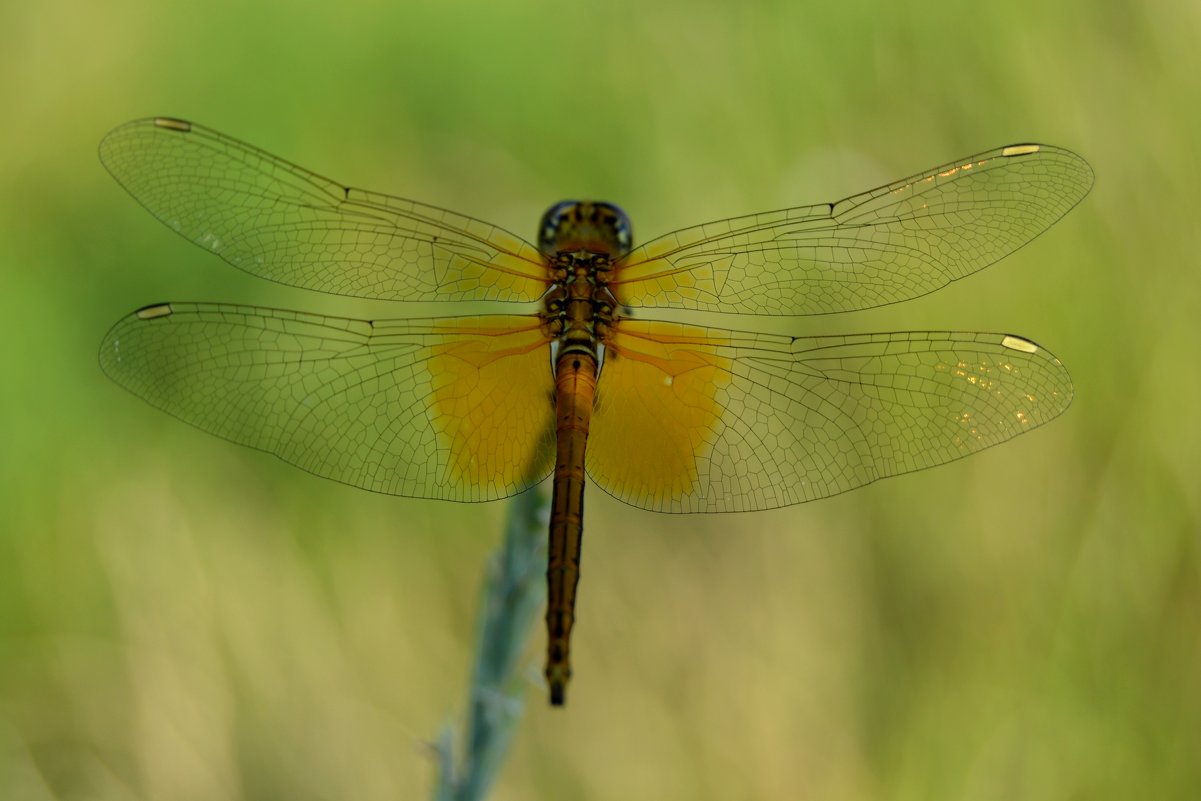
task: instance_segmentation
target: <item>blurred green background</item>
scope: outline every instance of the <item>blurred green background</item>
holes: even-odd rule
[[[566,711],[547,708],[538,676],[544,634],[530,640],[531,700],[495,799],[1194,799],[1201,787],[1201,271],[1201,110],[1201,5],[1191,2],[745,4],[700,3],[164,3],[51,1],[0,4],[0,355],[0,799],[413,799],[427,796],[435,767],[426,743],[464,708],[480,575],[500,537],[506,504],[462,505],[380,497],[314,478],[274,459],[204,435],[138,401],[102,377],[94,354],[107,327],[132,309],[161,300],[223,300],[356,315],[367,306],[256,281],[183,241],[142,211],[103,171],[94,152],[104,132],[129,119],[165,114],[198,120],[339,180],[452,208],[530,236],[543,207],[563,197],[599,197],[623,204],[642,238],[713,218],[840,197],[1011,140],[1049,141],[1083,153],[1098,174],[1094,193],[1038,242],[980,275],[903,306],[780,325],[798,333],[938,328],[1014,331],[1048,345],[1071,368],[1078,392],[1070,412],[1045,428],[973,458],[809,505],[760,514],[668,518],[590,493],[572,692]]]

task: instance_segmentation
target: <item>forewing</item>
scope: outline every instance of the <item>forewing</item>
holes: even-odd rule
[[[380,493],[461,501],[483,501],[514,495],[546,477],[553,465],[553,384],[546,338],[536,318],[516,316],[373,322],[246,306],[175,303],[147,307],[119,321],[106,336],[100,349],[100,365],[112,379],[151,404],[209,433],[270,453],[316,475]]]
[[[968,157],[843,200],[735,218],[674,232],[635,249],[618,264],[612,286],[620,302],[630,307],[673,307],[704,311],[780,315],[808,315],[858,310],[913,299],[975,272],[1017,250],[1051,226],[1087,194],[1094,178],[1088,163],[1070,151],[1048,145],[1013,145]]]
[[[1003,334],[918,332],[794,338],[626,319],[606,344],[587,455],[588,474],[607,492],[632,505],[661,512],[730,512],[776,508],[837,494],[885,478],[952,461],[1028,431],[1060,414],[1070,403],[1073,388],[1067,370],[1052,354],[1024,338]]]
[[[284,284],[336,294],[397,301],[484,300],[530,301],[539,299],[549,285],[548,272],[537,249],[511,234],[478,220],[418,202],[345,186],[205,127],[181,120],[159,118],[133,121],[110,132],[99,145],[100,160],[118,182],[153,215],[181,235],[250,274]]]

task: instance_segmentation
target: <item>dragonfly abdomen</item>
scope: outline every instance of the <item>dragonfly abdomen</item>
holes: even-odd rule
[[[596,388],[597,362],[589,353],[567,352],[560,357],[556,373],[556,424],[557,452],[551,512],[547,575],[548,581],[548,606],[547,610],[548,644],[545,672],[553,705],[564,705],[566,686],[571,676],[570,657],[570,636],[573,623],[582,539],[586,446]]]

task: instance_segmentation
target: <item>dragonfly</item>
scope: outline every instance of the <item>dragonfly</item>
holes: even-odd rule
[[[795,336],[727,329],[678,318],[692,314],[804,316],[857,311],[920,297],[989,266],[1043,233],[1089,193],[1094,176],[1086,161],[1063,147],[1019,143],[972,155],[840,200],[737,217],[686,228],[636,245],[629,218],[616,204],[566,200],[548,208],[532,244],[499,227],[439,207],[341,184],[204,126],[175,118],[150,118],[124,124],[103,137],[98,153],[106,169],[148,211],[177,233],[252,276],[319,292],[381,301],[450,302],[452,313],[429,318],[357,319],[243,305],[171,302],[148,305],[119,320],[103,339],[99,358],[106,375],[144,400],[204,431],[274,455],[313,474],[378,493],[462,502],[491,501],[522,492],[554,476],[549,530],[546,677],[552,706],[565,704],[580,565],[586,479],[635,508],[668,513],[746,512],[796,505],[958,459],[1033,429],[1063,413],[1074,395],[1070,376],[1058,358],[1030,339],[1014,334],[941,331]],[[470,313],[482,300],[504,305],[509,314]]]

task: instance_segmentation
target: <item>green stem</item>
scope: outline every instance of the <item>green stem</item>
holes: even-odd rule
[[[524,709],[524,697],[528,684],[519,671],[519,663],[534,624],[545,602],[546,551],[549,508],[548,496],[540,486],[515,497],[509,513],[503,546],[492,558],[485,577],[480,607],[474,666],[468,702],[468,724],[463,754],[457,761],[453,752],[454,735],[451,726],[444,729],[437,745],[440,763],[434,801],[480,801],[487,795],[506,754],[518,721]]]

